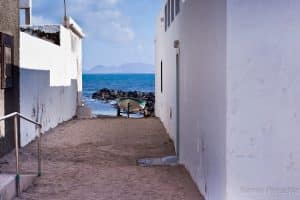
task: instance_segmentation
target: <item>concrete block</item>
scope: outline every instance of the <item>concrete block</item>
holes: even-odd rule
[[[92,118],[92,114],[91,109],[85,106],[78,106],[77,109],[77,117],[80,119],[88,119]]]
[[[1,173],[0,178],[0,200],[9,200],[13,199],[16,195],[16,190],[15,175],[2,175]]]
[[[7,174],[0,174],[0,200],[11,200],[15,198],[16,196],[16,186],[15,175]],[[35,175],[21,175],[20,178],[20,191],[25,191],[28,187],[32,185],[33,182],[36,177]]]

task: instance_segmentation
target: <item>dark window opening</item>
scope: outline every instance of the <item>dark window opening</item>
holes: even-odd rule
[[[168,26],[170,26],[171,21],[170,16],[171,12],[170,14],[171,7],[170,4],[170,0],[168,0],[168,5],[167,3],[168,10],[167,8],[168,12],[168,15],[167,13],[168,19]]]
[[[168,9],[166,4],[165,9],[165,19],[164,17],[165,25],[165,31],[167,31],[168,23],[168,19],[167,14],[168,16]]]
[[[178,15],[180,11],[180,0],[175,0],[176,2],[175,8],[176,12],[176,15]]]
[[[163,63],[161,60],[161,93],[163,93]]]
[[[175,0],[171,0],[171,21],[173,22],[175,17],[174,14],[174,8],[175,4],[174,6],[175,1],[174,3]]]
[[[14,47],[13,38],[13,37],[9,35],[2,33],[0,33],[0,44],[1,48],[0,53],[1,51],[0,58],[0,64],[1,74],[0,72],[1,78],[1,87],[2,89],[11,88],[13,87],[13,72],[14,54],[14,50],[13,45]]]

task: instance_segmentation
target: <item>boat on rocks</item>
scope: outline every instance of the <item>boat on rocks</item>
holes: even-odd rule
[[[112,90],[107,88],[103,88],[97,91],[98,92],[93,93],[92,98],[95,99],[99,100],[106,103],[110,103],[117,111],[118,116],[122,113],[129,113],[127,114],[140,113],[145,115],[143,116],[154,116],[155,98],[154,92],[129,91],[116,90]],[[129,104],[129,108],[128,110],[128,106]]]
[[[146,101],[145,100],[141,100],[132,98],[120,98],[116,101],[117,103],[118,115],[120,115],[120,113],[124,113],[128,114],[128,116],[133,113],[144,113],[145,116],[146,112],[145,114]]]

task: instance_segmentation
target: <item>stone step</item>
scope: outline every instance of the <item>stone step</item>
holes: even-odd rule
[[[16,196],[16,176],[11,174],[0,174],[0,200],[11,200],[15,198]],[[20,175],[20,190],[21,192],[26,190],[28,187],[32,185],[34,180],[36,177],[36,175]]]
[[[178,165],[178,159],[176,155],[172,155],[174,156],[169,156],[158,158],[147,158],[138,160],[137,163],[140,166],[144,167],[161,166],[174,166]]]

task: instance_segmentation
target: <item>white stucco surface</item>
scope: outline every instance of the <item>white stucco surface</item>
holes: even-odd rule
[[[227,147],[228,200],[293,200],[300,199],[300,138],[299,134],[300,126],[300,59],[299,55],[300,49],[300,28],[299,24],[300,18],[300,2],[291,0],[281,1],[277,0],[267,1],[254,0],[250,1],[230,0],[228,4],[228,47],[228,58],[227,69],[228,91],[227,135],[228,140]]]
[[[82,90],[82,60],[81,39],[69,30],[61,26],[60,29],[60,40],[61,44],[57,45],[22,32],[20,34],[20,112],[26,116],[41,123],[43,127],[44,132],[56,126],[57,124],[70,119],[76,115],[77,106],[80,102]],[[34,139],[36,132],[35,127],[22,120],[20,129],[21,133],[21,146],[25,145]]]
[[[300,199],[300,142],[299,134],[300,126],[300,86],[300,59],[298,55],[300,51],[300,25],[300,2],[290,0],[284,1],[274,0],[268,1],[216,0],[212,1],[198,0],[186,0],[181,2],[181,11],[166,33],[164,29],[164,24],[161,19],[164,15],[164,9],[158,19],[156,44],[156,115],[161,119],[172,138],[176,143],[176,96],[179,95],[180,107],[180,143],[179,147],[180,157],[180,162],[186,166],[197,185],[207,200],[295,200]],[[175,40],[180,40],[180,47],[179,94],[176,94],[176,49],[172,46]],[[163,92],[160,91],[161,81],[161,73],[160,66],[163,61]],[[173,118],[169,117],[172,108]]]
[[[172,138],[176,143],[176,117],[177,113],[176,106],[176,52],[180,55],[179,79],[180,85],[179,91],[180,117],[179,121],[180,133],[180,139],[179,150],[180,162],[185,165],[202,193],[207,199],[222,200],[225,195],[226,187],[225,147],[226,139],[226,35],[224,34],[226,30],[226,1],[214,0],[210,1],[200,0],[189,1],[181,1],[181,10],[179,14],[165,33],[164,24],[161,20],[164,16],[164,9],[159,17],[157,27],[156,48],[156,103],[156,115],[161,119]],[[161,79],[160,66],[161,60],[163,63],[163,94],[160,90]],[[177,50],[174,47],[174,40],[179,40],[181,49]],[[173,117],[170,119],[170,109],[172,109]]]

